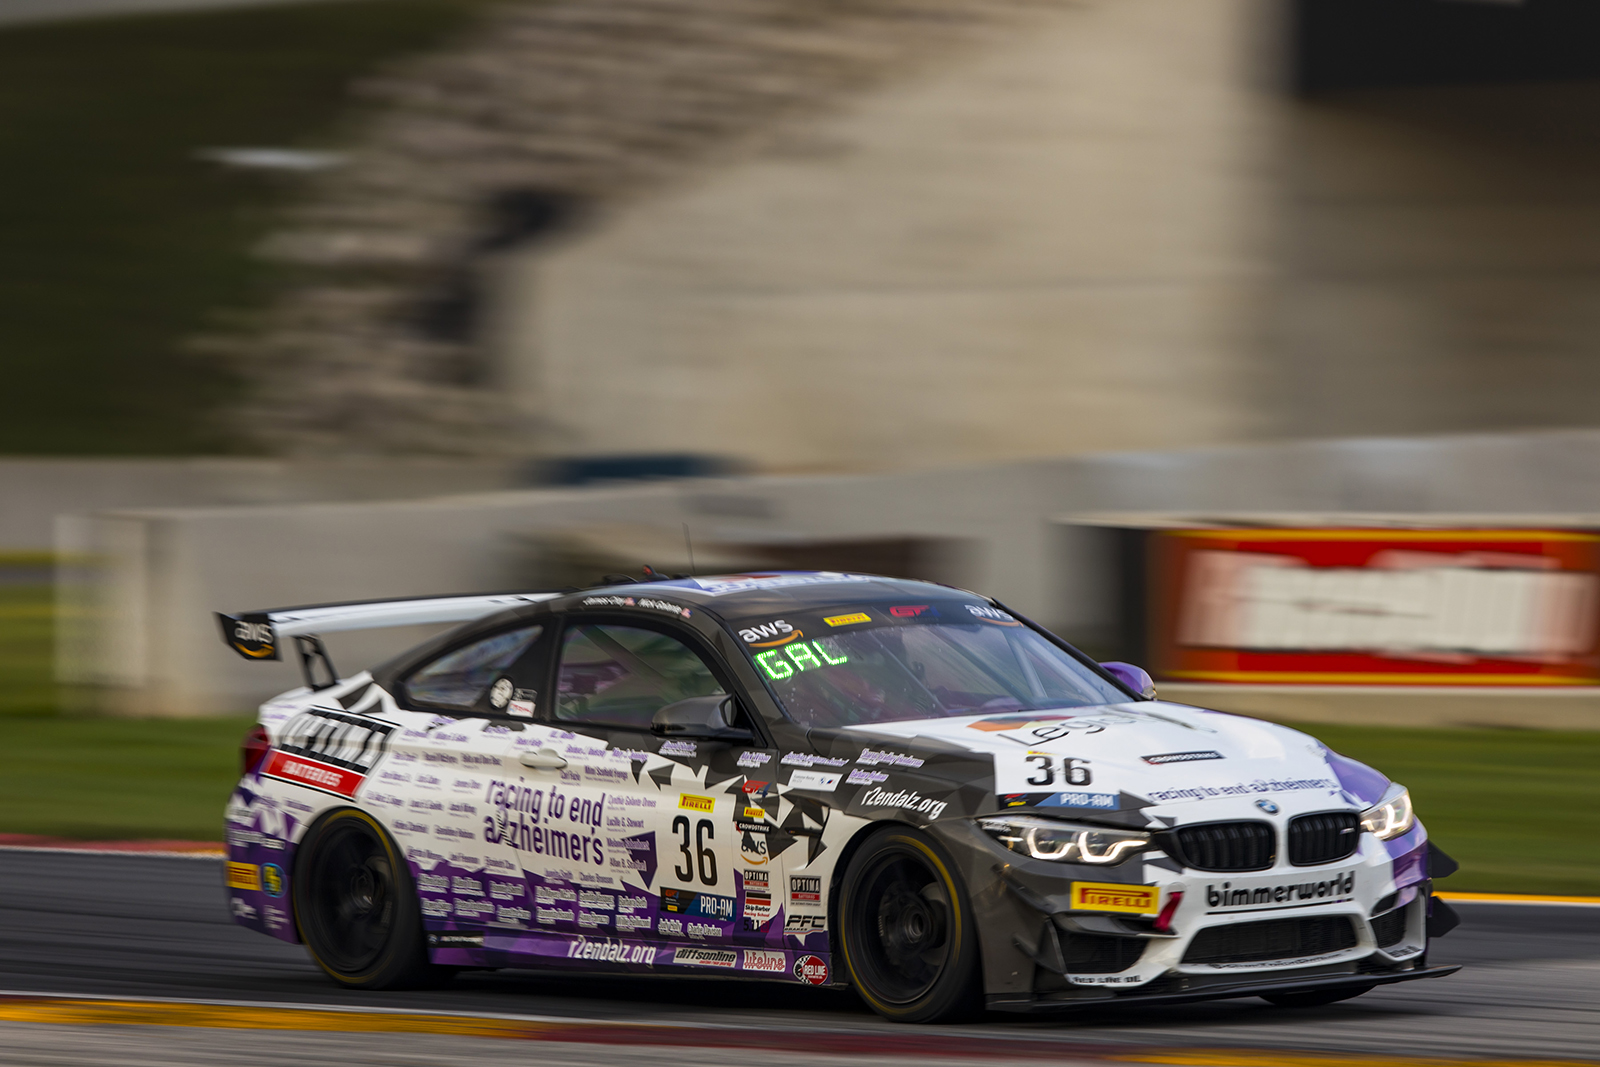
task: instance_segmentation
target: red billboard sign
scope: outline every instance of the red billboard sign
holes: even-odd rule
[[[1175,681],[1294,683],[1537,686],[1600,684],[1600,534],[1582,531],[1315,529],[1248,529],[1159,530],[1149,538],[1150,652],[1156,676]]]

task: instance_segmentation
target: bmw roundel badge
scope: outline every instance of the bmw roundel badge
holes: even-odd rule
[[[1259,809],[1268,814],[1277,814],[1280,809],[1277,804],[1269,800],[1262,799],[1255,802]]]

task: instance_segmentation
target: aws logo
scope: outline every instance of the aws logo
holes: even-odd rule
[[[781,618],[767,623],[758,624],[739,630],[739,637],[752,647],[767,648],[784,645],[803,637],[803,631],[796,629]]]
[[[237,650],[246,655],[258,658],[262,658],[273,655],[274,650],[274,633],[270,623],[255,623],[240,621],[233,628],[233,642]],[[252,648],[245,646],[257,646]]]

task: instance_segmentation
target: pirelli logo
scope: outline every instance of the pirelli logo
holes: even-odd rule
[[[233,862],[226,863],[226,883],[228,888],[244,890],[258,891],[262,889],[259,866],[254,864]]]
[[[714,810],[715,798],[689,794],[685,794],[680,797],[680,809],[706,813],[710,813]]]
[[[1158,913],[1160,904],[1160,889],[1154,886],[1105,883],[1080,882],[1074,881],[1071,886],[1071,907],[1076,910],[1086,910],[1144,915]]]

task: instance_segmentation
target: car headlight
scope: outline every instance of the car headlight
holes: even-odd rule
[[[1119,863],[1129,856],[1150,847],[1150,835],[1142,832],[1116,830],[1026,816],[982,818],[979,825],[991,836],[1011,850],[1035,859],[1110,866]]]
[[[1397,784],[1392,784],[1381,801],[1361,814],[1361,824],[1363,829],[1373,834],[1379,840],[1389,840],[1408,832],[1415,824],[1415,816],[1408,790]]]

